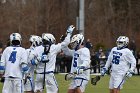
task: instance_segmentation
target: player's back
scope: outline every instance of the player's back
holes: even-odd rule
[[[4,76],[7,77],[13,77],[22,78],[21,65],[22,62],[27,62],[27,57],[26,50],[24,48],[20,47],[15,47],[11,46],[9,47],[8,47],[5,49],[3,53],[2,60],[5,64],[5,72]]]

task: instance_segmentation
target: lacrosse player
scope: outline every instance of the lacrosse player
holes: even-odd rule
[[[23,93],[23,74],[28,70],[27,61],[27,54],[25,49],[21,47],[21,41],[22,39],[20,34],[18,33],[12,33],[10,36],[10,40],[11,46],[7,47],[4,51],[1,58],[1,63],[5,68],[5,74],[4,72],[5,81],[3,87],[2,93]]]
[[[90,71],[89,69],[84,71],[84,69],[89,68],[90,66],[90,52],[88,48],[84,47],[84,42],[83,44],[84,38],[85,37],[81,34],[77,34],[73,36],[70,42],[70,37],[69,39],[67,39],[68,44],[67,45],[70,43],[70,44],[73,49],[74,50],[69,49],[68,46],[64,46],[63,45],[63,49],[62,49],[66,55],[71,56],[73,56],[71,68],[71,73],[75,73],[77,74],[73,77],[71,76],[69,77],[72,77],[72,81],[68,90],[68,93],[84,93],[86,85],[87,85],[90,78]],[[67,78],[69,78],[68,76]]]
[[[65,39],[62,43],[55,44],[55,39],[53,35],[49,33],[43,33],[42,36],[42,45],[38,47],[35,49],[37,58],[39,62],[37,63],[36,63],[37,61],[31,63],[33,64],[37,64],[36,72],[37,72],[35,83],[35,92],[38,93],[42,93],[44,89],[45,84],[46,82],[46,85],[47,93],[58,93],[58,87],[54,74],[56,59],[57,54],[60,52],[61,52],[61,48],[63,48],[60,46],[67,44]],[[67,30],[67,34],[66,39],[70,37],[75,27],[74,28],[71,24]]]
[[[126,79],[127,78],[131,77],[134,72],[134,70],[136,66],[136,61],[132,53],[128,48],[129,40],[129,38],[125,36],[120,36],[117,40],[116,42],[117,46],[117,47],[112,48],[111,52],[110,53],[107,61],[105,67],[102,68],[101,75],[104,76],[104,75],[110,66],[111,66],[111,75],[109,85],[110,93],[120,93],[120,89],[122,89],[122,86],[124,82]]]
[[[25,75],[24,86],[24,91],[27,93],[33,93],[34,89],[34,73],[35,65],[34,67],[31,63],[31,61],[35,60],[35,56],[33,55],[35,55],[34,51],[37,46],[40,46],[42,41],[40,40],[42,40],[41,37],[35,35],[31,35],[29,40],[31,44],[30,48],[28,49],[26,49],[28,58],[27,60],[28,60],[29,69],[27,74]]]

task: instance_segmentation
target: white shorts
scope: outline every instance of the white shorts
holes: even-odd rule
[[[39,91],[42,92],[43,90],[43,76],[45,75],[41,74],[36,74],[35,85],[35,92]]]
[[[32,78],[27,78],[27,80],[25,84],[24,85],[24,91],[34,91],[34,86],[35,88],[34,83],[34,79]],[[24,82],[25,82],[25,81],[24,80]]]
[[[58,87],[55,77],[53,73],[48,73],[50,74],[46,74],[45,79],[46,86],[47,92],[48,93],[57,93],[58,91]],[[35,86],[35,92],[39,90],[40,91],[42,92],[43,90],[43,82],[44,74],[38,74],[36,75]]]
[[[117,88],[122,89],[123,83],[124,85],[124,80],[123,79],[124,75],[111,75],[109,85],[109,89],[112,89]]]
[[[88,80],[82,79],[83,78],[79,78],[72,80],[72,81],[70,85],[69,89],[74,89],[78,87],[80,87],[81,92],[84,92],[85,90],[86,85],[88,84]]]
[[[19,79],[17,79],[11,78],[13,79],[9,78],[5,78],[5,81],[3,87],[2,93],[24,93],[23,88],[23,81]]]

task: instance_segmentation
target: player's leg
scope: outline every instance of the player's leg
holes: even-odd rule
[[[81,87],[77,87],[75,90],[75,93],[82,93],[81,89],[79,88]]]
[[[43,74],[36,74],[35,85],[35,93],[43,93]]]
[[[114,90],[112,89],[110,89],[110,93],[114,93]]]
[[[72,82],[71,82],[67,93],[75,93],[75,87],[76,89],[75,81],[73,79]]]
[[[88,80],[82,79],[78,79],[80,80],[76,80],[78,81],[76,82],[78,87],[76,89],[76,93],[84,93],[85,91],[85,89],[88,83]],[[78,85],[78,83],[79,83],[79,84]]]
[[[6,78],[3,86],[2,93],[13,93],[12,84],[11,80],[7,79]]]
[[[114,87],[113,89],[114,80],[112,75],[111,75],[109,83],[109,87],[110,93],[114,93],[114,89],[113,91]]]
[[[66,93],[75,93],[75,89],[68,89],[68,92]]]
[[[46,75],[46,86],[47,92],[45,93],[58,93],[58,85],[56,81],[55,77],[53,73],[50,73]]]
[[[120,93],[120,89],[116,88],[113,89],[114,93]]]
[[[73,80],[73,83],[72,81],[71,85],[69,89],[75,89],[75,93],[84,93],[86,85],[88,84],[88,81],[84,79],[75,79],[77,80]]]
[[[33,93],[34,89],[34,75],[30,77],[26,77],[26,82],[24,84],[24,89],[25,93]]]
[[[28,78],[24,85],[24,89],[25,93],[32,93],[32,92],[31,89],[32,91],[31,83]]]
[[[114,90],[113,88],[114,93],[120,93],[120,88],[121,90],[124,83],[124,75],[114,75]]]
[[[19,79],[18,80],[16,79],[17,80],[12,80],[14,92],[12,93],[24,93],[23,86],[23,81]]]

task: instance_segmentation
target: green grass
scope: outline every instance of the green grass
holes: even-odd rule
[[[101,79],[96,86],[91,85],[89,81],[89,83],[86,89],[85,93],[109,93],[108,87],[109,77],[110,76],[106,76],[102,78]],[[140,76],[133,76],[133,77],[126,81],[126,83],[124,85],[123,90],[122,88],[121,93],[140,93]],[[70,83],[69,81],[65,81],[64,79],[64,75],[60,74],[56,74],[57,81],[59,85],[59,93],[67,93],[67,90]],[[3,93],[1,92],[2,90],[2,84],[0,84],[0,91],[1,89],[0,93]],[[95,76],[90,76],[93,77]]]

